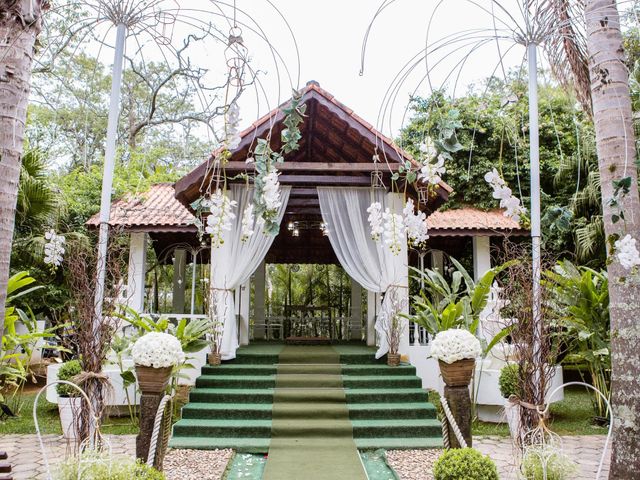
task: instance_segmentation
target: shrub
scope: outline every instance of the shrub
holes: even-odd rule
[[[60,465],[57,478],[59,480],[76,480],[81,477],[84,480],[165,480],[164,474],[138,461],[128,458],[111,458],[105,452],[86,451],[79,457],[71,457]]]
[[[577,468],[574,462],[567,456],[549,445],[543,446],[533,446],[527,447],[522,460],[522,472],[526,480],[569,480],[575,478]]]
[[[496,466],[491,459],[472,448],[466,448],[462,449],[451,449],[442,454],[436,462],[434,466],[433,472],[435,480],[498,480],[498,474]]]
[[[512,395],[521,396],[521,395],[519,364],[511,363],[506,365],[501,369],[499,379],[499,388],[502,396],[507,399]]]
[[[72,378],[78,375],[83,371],[79,360],[72,360],[63,364],[58,371],[58,379],[61,380],[71,381]],[[75,388],[66,384],[57,384],[56,387],[57,394],[62,397],[76,397],[80,395],[79,391]]]

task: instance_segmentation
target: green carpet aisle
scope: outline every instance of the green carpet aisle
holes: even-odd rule
[[[367,480],[354,440],[341,373],[340,354],[329,346],[285,346],[280,355],[277,369],[272,416],[272,436],[263,480]]]
[[[374,360],[375,348],[356,342],[332,345],[333,352],[338,352],[342,375],[341,382],[337,382],[338,371],[332,352],[331,364],[326,364],[326,346],[304,346],[308,351],[303,364],[296,364],[295,354],[291,359],[287,353],[280,357],[285,348],[282,344],[256,342],[238,349],[237,358],[216,367],[205,366],[189,396],[189,403],[182,408],[182,419],[174,425],[171,447],[197,449],[232,448],[240,452],[265,454],[269,450],[274,420],[272,414],[277,377],[285,375],[289,386],[306,386],[307,377],[313,377],[315,384],[326,388],[288,389],[285,403],[289,419],[309,414],[301,400],[323,404],[323,421],[344,419],[344,399],[345,395],[354,440],[358,449],[417,449],[442,447],[441,427],[413,366],[406,364],[393,368],[387,366],[384,359]],[[277,429],[286,428],[286,418],[279,417]],[[309,428],[322,428],[321,424],[309,424]],[[338,427],[334,433],[341,436],[344,432]]]

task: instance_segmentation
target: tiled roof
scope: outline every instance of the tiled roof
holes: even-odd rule
[[[441,236],[470,233],[468,231],[505,233],[511,231],[516,231],[521,234],[524,231],[516,221],[504,216],[502,210],[495,210],[485,211],[470,207],[464,207],[459,209],[454,209],[443,211],[436,211],[427,218],[427,222],[429,234],[434,236],[441,235]]]
[[[162,183],[153,185],[147,192],[135,196],[130,194],[112,203],[109,225],[143,231],[183,231],[196,230],[191,223],[194,218],[187,208],[180,203],[175,197],[174,187],[172,183]],[[95,214],[87,222],[88,227],[97,227],[99,223],[99,214]]]

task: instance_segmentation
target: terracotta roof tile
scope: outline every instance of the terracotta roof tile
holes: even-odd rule
[[[120,226],[126,228],[143,229],[147,227],[151,230],[159,227],[165,230],[175,229],[180,230],[196,228],[190,222],[195,218],[175,197],[174,185],[170,183],[161,183],[152,186],[147,192],[135,196],[130,194],[112,204],[109,225],[114,226]],[[87,220],[88,227],[97,227],[99,223],[99,213]]]
[[[430,234],[434,234],[438,231],[469,230],[485,230],[500,231],[521,230],[519,223],[509,218],[504,216],[502,210],[495,210],[485,211],[470,207],[442,211],[436,211],[426,219]]]

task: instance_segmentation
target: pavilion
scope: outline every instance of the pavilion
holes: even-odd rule
[[[326,211],[324,217],[317,187],[356,192],[375,191],[390,205],[401,210],[402,196],[392,190],[391,174],[402,164],[414,159],[314,82],[308,82],[301,99],[307,106],[299,149],[285,156],[285,162],[276,165],[280,173],[280,184],[291,189],[283,213],[280,232],[275,238],[249,281],[234,289],[234,305],[237,322],[237,340],[240,345],[267,336],[270,323],[265,311],[265,264],[341,264],[330,234],[326,230]],[[201,187],[211,179],[213,156],[173,184],[157,184],[145,193],[120,199],[112,205],[110,225],[121,228],[130,234],[130,253],[127,286],[127,304],[139,312],[145,311],[145,296],[147,247],[151,245],[159,261],[174,264],[172,314],[180,317],[195,315],[195,267],[192,279],[186,278],[186,263],[209,264],[211,249],[198,238],[191,205],[202,194]],[[457,257],[472,248],[474,275],[478,277],[491,267],[491,241],[507,234],[527,234],[515,221],[505,218],[500,211],[483,211],[470,207],[455,210],[437,211],[448,199],[452,189],[444,181],[428,195],[409,186],[407,192],[427,215],[430,239],[424,252],[407,251],[406,247],[393,259],[394,269],[402,273],[393,282],[408,286],[409,264],[418,266],[419,258],[426,259],[426,266],[443,269],[448,255]],[[241,140],[225,167],[227,177],[253,172],[253,165],[246,163],[257,138],[263,138],[271,130],[271,144],[273,151],[280,148],[283,113],[278,107],[240,133]],[[352,305],[349,331],[352,339],[365,339],[369,346],[377,343],[374,326],[381,292],[369,291],[367,295],[366,322],[363,322],[362,287],[352,278]],[[406,328],[399,352],[408,353],[409,344],[422,338]],[[250,281],[254,283],[253,330],[250,332]],[[191,299],[185,298],[185,286],[191,281]],[[99,225],[95,215],[87,224],[92,227]],[[375,162],[372,157],[376,154],[383,161]]]

